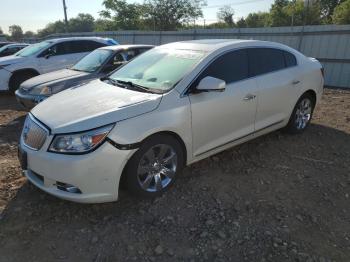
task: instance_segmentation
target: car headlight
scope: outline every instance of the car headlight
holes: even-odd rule
[[[43,95],[48,96],[52,94],[52,88],[48,86],[36,86],[38,87],[34,87],[30,92],[30,94],[35,95]]]
[[[93,150],[103,143],[105,139],[114,126],[113,124],[92,130],[79,133],[59,135],[55,136],[49,148],[49,151],[52,152],[66,154],[80,154],[87,153]]]

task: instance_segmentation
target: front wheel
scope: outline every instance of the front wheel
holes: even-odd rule
[[[295,107],[291,116],[288,124],[286,128],[287,132],[294,134],[302,133],[308,126],[310,124],[312,117],[315,105],[315,104],[314,100],[312,96],[308,94],[304,94],[298,101]]]
[[[133,156],[128,163],[126,169],[125,178],[128,189],[135,195],[146,197],[155,197],[160,195],[167,190],[174,182],[178,174],[184,166],[184,159],[181,145],[176,139],[169,135],[155,135],[145,141],[137,152]]]

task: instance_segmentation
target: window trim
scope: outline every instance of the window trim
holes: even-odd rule
[[[286,49],[278,47],[264,46],[249,46],[247,47],[239,47],[224,51],[217,55],[208,62],[206,66],[202,68],[200,72],[194,77],[185,89],[181,92],[180,97],[181,98],[188,96],[191,94],[190,90],[192,85],[203,72],[217,59],[221,56],[222,56],[230,52],[235,51],[247,49],[260,48],[266,48],[275,49],[287,52],[291,54],[295,57],[296,61],[296,65],[289,67],[284,67],[286,68],[276,70],[258,75],[254,76],[248,76],[250,77],[230,83],[231,84],[235,83],[234,84],[238,83],[242,81],[245,81],[259,77],[264,76],[268,74],[275,73],[279,71],[286,70],[296,67],[299,65],[299,60],[296,55],[291,52],[286,50]],[[248,60],[249,74],[250,75],[250,67],[249,62]]]

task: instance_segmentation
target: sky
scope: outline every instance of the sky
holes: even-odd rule
[[[8,33],[8,26],[15,24],[20,25],[24,31],[30,30],[35,32],[39,29],[43,29],[47,23],[62,20],[64,16],[63,13],[62,0],[1,0],[0,11],[0,26],[5,33]],[[217,19],[216,14],[220,6],[231,5],[235,12],[235,18],[243,17],[251,12],[266,11],[269,9],[274,0],[207,0],[207,7],[203,8],[204,17],[196,23],[204,23],[203,19],[205,19],[207,23],[214,23]],[[99,11],[103,10],[102,4],[103,0],[66,0],[68,19],[75,16],[79,13],[91,13],[95,18],[99,17]],[[128,3],[137,2],[142,3],[144,0],[127,0]]]

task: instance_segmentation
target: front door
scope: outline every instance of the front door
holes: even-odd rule
[[[224,92],[203,92],[199,93],[193,92],[189,95],[191,105],[192,117],[192,125],[193,147],[194,156],[198,156],[225,145],[254,132],[254,126],[257,103],[257,85],[255,79],[249,79],[248,57],[246,50],[237,50],[223,55],[210,64],[208,68],[202,73],[191,88],[194,89],[203,77],[210,76],[226,81],[226,88]]]

